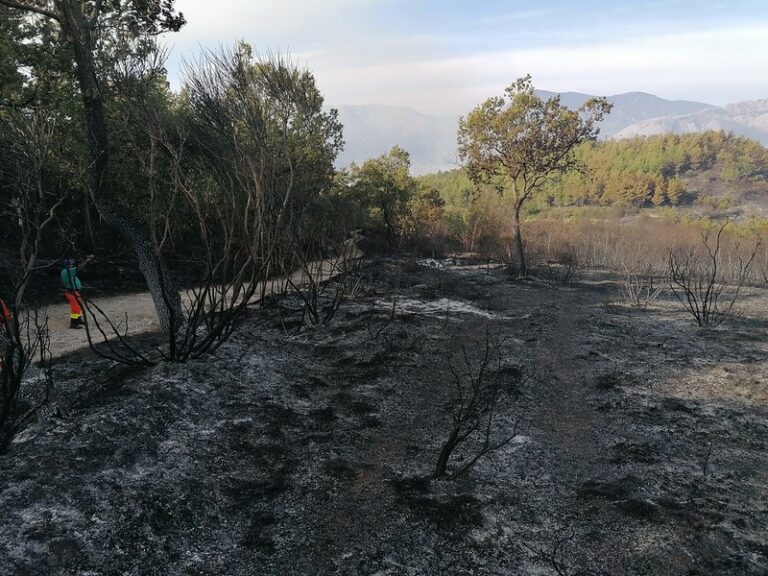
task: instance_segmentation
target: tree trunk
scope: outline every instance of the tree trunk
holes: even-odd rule
[[[527,277],[527,272],[522,237],[521,233],[520,214],[521,204],[516,204],[514,210],[513,229],[513,242],[515,253],[516,263],[518,267],[518,275],[521,277]]]
[[[385,222],[386,234],[387,243],[389,251],[392,252],[394,248],[395,233],[394,226],[392,222],[390,217],[390,213],[385,202],[381,200],[380,204],[382,212],[382,216]]]
[[[460,431],[460,427],[454,427],[445,443],[443,445],[439,457],[432,474],[432,479],[437,479],[446,476],[447,472],[447,467],[450,457],[458,442],[458,436]]]
[[[108,161],[108,132],[103,99],[98,82],[94,57],[94,42],[90,23],[85,20],[80,3],[76,0],[55,0],[55,8],[61,19],[62,32],[72,48],[75,60],[78,80],[83,101],[89,152],[88,184],[94,205],[105,222],[114,228],[133,245],[140,269],[146,280],[162,328],[166,333],[174,332],[183,316],[180,296],[173,283],[161,257],[157,252],[146,230],[123,215],[109,196],[109,192],[104,184]]]
[[[96,237],[94,231],[93,222],[91,212],[91,198],[88,190],[84,190],[82,193],[82,201],[83,223],[84,229],[81,231],[83,232],[90,251],[94,251],[96,244]]]
[[[4,365],[0,373],[0,454],[6,451],[12,438],[14,423],[14,413],[16,409],[21,381],[20,367],[17,363],[20,338],[18,330],[15,323],[7,335],[7,340],[3,341],[1,351]],[[19,320],[14,313],[14,321]]]

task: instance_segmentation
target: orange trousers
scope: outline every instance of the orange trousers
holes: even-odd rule
[[[65,291],[64,295],[69,303],[70,307],[70,316],[71,320],[79,320],[82,316],[82,309],[78,301],[81,296],[79,292],[73,292]]]

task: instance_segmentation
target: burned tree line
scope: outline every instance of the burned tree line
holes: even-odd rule
[[[64,264],[88,253],[107,263],[115,257],[138,270],[152,299],[162,334],[148,345],[128,336],[128,318],[111,318],[91,295],[74,287],[69,293],[74,328],[82,324],[92,350],[102,357],[123,364],[150,365],[165,361],[182,362],[215,351],[242,324],[249,306],[274,288],[275,279],[283,278],[281,293],[295,293],[305,323],[328,323],[342,302],[359,288],[356,246],[350,243],[351,232],[361,227],[378,230],[387,250],[396,250],[432,222],[442,203],[436,191],[420,187],[410,173],[409,153],[401,149],[347,170],[337,170],[333,164],[344,143],[337,111],[327,108],[312,74],[281,55],[256,55],[247,43],[186,56],[181,89],[171,91],[158,35],[179,30],[186,22],[172,0],[150,3],[127,0],[1,0],[0,5],[0,123],[0,233],[3,237],[0,294],[9,318],[3,325],[6,382],[1,400],[0,417],[11,423],[33,353],[48,338],[44,303],[59,295],[49,278]],[[331,288],[316,271],[341,279]]]
[[[0,4],[3,30],[13,43],[0,46],[0,183],[2,249],[3,377],[0,398],[0,441],[6,445],[18,421],[17,407],[26,368],[48,340],[46,316],[34,289],[45,270],[72,256],[93,251],[108,257],[116,252],[131,253],[151,295],[164,337],[150,348],[139,348],[121,334],[120,319],[109,318],[86,295],[76,292],[91,345],[101,356],[123,363],[151,364],[161,361],[182,361],[215,351],[242,322],[247,306],[265,290],[267,280],[339,253],[347,231],[334,193],[334,161],[343,144],[341,125],[334,110],[326,110],[312,74],[279,55],[256,56],[246,43],[202,54],[185,66],[183,88],[176,94],[169,89],[164,52],[155,39],[159,33],[178,30],[185,22],[169,0],[158,3],[124,1],[88,2],[69,0],[46,2],[3,0]],[[186,269],[185,287],[176,280],[179,268]]]

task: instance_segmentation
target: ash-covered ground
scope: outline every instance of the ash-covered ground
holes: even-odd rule
[[[213,357],[184,364],[138,369],[113,367],[84,352],[60,360],[55,368],[59,389],[73,404],[71,419],[48,418],[27,427],[0,462],[0,574],[17,575],[491,575],[768,575],[768,325],[757,313],[768,299],[757,290],[747,294],[748,316],[714,330],[701,330],[670,300],[644,311],[606,305],[618,289],[608,275],[592,274],[558,290],[539,282],[515,283],[503,270],[432,268],[400,260],[381,260],[364,268],[364,291],[344,305],[328,326],[297,328],[296,318],[273,306],[254,312],[242,330]],[[493,431],[494,438],[515,437],[457,479],[427,480],[449,431],[453,378],[465,350],[480,351],[486,341],[494,342],[492,369],[507,376]],[[471,444],[450,463],[455,468],[470,459],[477,444]]]

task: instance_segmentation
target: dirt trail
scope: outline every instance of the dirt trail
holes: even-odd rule
[[[539,424],[542,440],[557,457],[552,461],[559,463],[558,472],[563,488],[567,489],[591,475],[600,460],[601,447],[599,439],[600,415],[596,414],[589,402],[590,380],[595,376],[589,372],[594,369],[584,362],[591,352],[582,350],[580,346],[585,341],[584,334],[592,328],[590,324],[590,308],[595,303],[578,292],[569,293],[569,301],[548,306],[542,324],[542,338],[536,344],[534,365],[535,388],[537,397],[533,420]]]
[[[157,331],[160,327],[151,295],[147,292],[100,297],[89,293],[86,289],[83,295],[93,300],[109,319],[123,332],[129,335],[135,335]],[[48,311],[52,356],[57,357],[88,347],[86,330],[69,329],[70,319],[69,307],[67,303],[48,306]],[[362,252],[352,245],[343,258],[311,263],[308,267],[311,275],[317,281],[328,280],[340,274],[345,264],[362,257]],[[259,284],[250,303],[255,305],[261,298],[262,293],[266,296],[283,291],[288,280],[299,286],[306,283],[309,277],[302,271],[297,271],[288,278],[275,278]],[[188,303],[190,299],[189,294],[182,293],[182,302]]]

